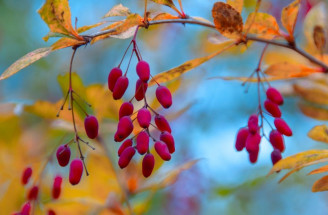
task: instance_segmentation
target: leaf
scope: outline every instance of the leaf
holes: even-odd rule
[[[322,54],[323,54],[326,42],[325,33],[324,29],[322,29],[324,28],[318,25],[316,25],[313,30],[313,37],[314,43],[317,48],[322,56]]]
[[[221,2],[216,2],[213,7],[212,11],[212,15],[214,19],[214,23],[217,30],[224,36],[233,39],[237,39],[241,38],[241,36],[243,28],[243,22],[240,13],[231,6],[228,4]]]
[[[268,174],[269,175],[274,173],[275,172],[285,169],[290,169],[299,168],[307,164],[312,164],[312,162],[323,160],[328,158],[328,150],[308,150],[285,158],[277,162],[272,168]]]
[[[312,190],[312,192],[316,192],[327,191],[328,189],[328,176],[325,176],[315,182],[313,185]]]
[[[312,102],[321,105],[328,105],[328,86],[326,85],[320,84],[313,81],[307,80],[301,80],[296,82],[293,86],[294,89],[296,93],[304,99],[310,102]]]
[[[233,80],[245,82],[252,83],[258,82],[258,79],[257,78],[241,77],[226,77],[228,76],[224,77],[216,76],[217,77],[213,77],[209,78],[209,80],[213,80],[218,79],[231,81]],[[271,81],[282,80],[282,78],[276,77],[267,77],[261,81],[264,82]]]
[[[254,14],[257,14],[261,5],[262,1],[263,0],[257,0],[256,2]],[[253,16],[253,20],[250,20],[249,23],[248,28],[246,28],[245,33],[244,31],[245,35],[247,35],[250,29],[253,24],[254,20],[256,16]],[[248,2],[247,0],[245,3],[245,7]]]
[[[328,126],[326,125],[320,125],[313,127],[308,133],[308,135],[311,139],[322,142],[328,143]]]
[[[236,43],[231,43],[231,44],[220,50],[207,56],[199,58],[194,59],[186,62],[179,66],[169,70],[161,73],[154,76],[149,83],[149,86],[153,86],[156,82],[160,84],[160,83],[164,83],[168,81],[172,80],[178,77],[196,67],[202,64],[216,56],[220,54],[224,51],[234,46],[235,44]]]
[[[44,48],[40,48],[29,53],[25,55],[19,59],[15,62],[2,73],[0,77],[0,80],[6,79],[7,78],[18,72],[24,68],[35,62],[40,59],[47,56],[52,51],[50,47],[46,47]]]
[[[65,37],[63,38],[62,38],[57,41],[53,44],[51,46],[53,51],[61,49],[68,47],[72,47],[78,45],[83,45],[87,43],[87,42],[83,40],[84,41],[74,39],[72,38]]]
[[[121,4],[117,4],[119,5],[116,5],[107,12],[103,18],[117,16],[127,16],[131,14],[130,9],[126,7]]]
[[[104,24],[105,22],[106,24],[105,20],[104,22],[100,22],[92,25],[83,26],[78,28],[77,31],[78,33],[82,33],[89,30],[93,28],[95,28],[99,26]]]
[[[320,68],[313,68],[303,65],[299,64],[295,64],[284,62],[280,62],[282,63],[277,63],[269,66],[264,72],[265,74],[282,78],[294,78],[305,77],[309,75],[317,72],[321,72]]]
[[[327,109],[320,107],[312,105],[305,103],[299,103],[298,105],[302,113],[307,116],[318,120],[328,120],[328,109]]]
[[[157,15],[153,18],[152,19],[153,21],[160,20],[175,19],[179,19],[179,17],[177,16],[171,15],[173,14],[165,13],[161,13]]]
[[[176,7],[172,0],[150,0],[158,4],[164,5],[172,8],[176,8]]]
[[[326,166],[323,166],[310,172],[309,174],[308,172],[308,175],[319,174],[325,172],[327,172],[328,170],[328,165],[324,165]]]
[[[227,0],[227,4],[228,4],[230,5],[240,13],[242,12],[244,0]]]
[[[284,8],[283,9],[281,15],[281,21],[283,25],[288,32],[291,37],[293,38],[293,34],[296,23],[300,5],[300,0],[296,0]]]
[[[279,26],[276,20],[272,15],[265,13],[256,13],[252,12],[248,17],[245,24],[244,29],[249,29],[247,33],[255,34],[262,38],[269,39],[271,39],[277,36],[280,36],[279,30]]]
[[[48,26],[51,32],[63,34],[68,36],[72,36],[79,40],[84,40],[76,31],[72,26],[71,19],[71,14],[68,2],[68,0],[46,0],[45,4],[41,7],[38,11],[41,17]],[[45,41],[48,39],[44,37]]]

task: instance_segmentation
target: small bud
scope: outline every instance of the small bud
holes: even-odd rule
[[[21,215],[30,215],[31,207],[30,202],[27,202],[23,204],[21,209],[20,213],[17,214]]]
[[[249,134],[249,132],[247,128],[240,128],[237,134],[235,145],[235,149],[236,147],[237,151],[242,151],[246,144],[246,141]]]
[[[116,68],[113,68],[110,72],[108,76],[108,86],[109,90],[113,92],[114,87],[118,79],[118,78],[122,76],[122,70],[120,68],[114,67]]]
[[[75,185],[79,183],[81,179],[83,172],[83,164],[81,160],[77,158],[73,160],[70,165],[69,178],[69,182],[73,185]]]
[[[138,79],[136,83],[135,97],[137,101],[139,101],[143,99],[144,99],[144,97],[148,87],[148,84],[147,83],[142,81],[143,80]]]
[[[165,161],[169,161],[171,158],[171,153],[170,155],[167,145],[163,142],[161,141],[157,141],[154,145],[155,150],[160,157]]]
[[[278,161],[282,159],[282,157],[281,153],[278,149],[274,149],[274,150],[271,154],[271,160],[273,164],[273,165],[277,163]]]
[[[288,125],[283,119],[279,118],[275,118],[274,122],[275,126],[280,133],[286,136],[292,136],[292,131]]]
[[[139,77],[143,82],[147,82],[149,80],[150,74],[150,69],[149,65],[146,61],[142,61],[142,60],[137,63],[136,70],[137,74]]]
[[[62,145],[58,147],[56,154],[57,159],[60,166],[65,167],[69,162],[71,153],[70,149],[68,145]]]
[[[127,148],[133,144],[132,139],[128,139],[124,141],[120,147],[118,151],[118,156],[121,156],[122,152]]]
[[[128,78],[124,76],[122,76],[118,78],[113,90],[113,96],[114,100],[117,100],[122,98],[127,88],[128,88],[129,82]]]
[[[172,97],[171,93],[167,87],[163,86],[158,86],[156,90],[156,97],[159,102],[163,107],[167,109],[168,108],[172,105]]]
[[[170,133],[171,133],[171,128],[168,122],[164,116],[157,114],[155,117],[155,123],[158,129],[163,132],[166,131]]]
[[[23,172],[21,180],[22,184],[25,185],[28,183],[30,178],[31,178],[32,174],[32,169],[31,167],[27,167]]]
[[[162,132],[160,136],[160,140],[164,142],[164,144],[165,142],[167,146],[169,151],[171,154],[175,152],[175,142],[173,137],[169,132],[165,131],[163,132]]]
[[[129,136],[132,133],[133,129],[133,125],[132,121],[129,116],[123,116],[119,121],[116,134],[119,139],[119,140],[123,140]]]
[[[129,147],[127,147],[122,153],[119,159],[118,163],[121,169],[125,168],[129,163],[135,154],[135,149],[131,146]]]
[[[119,119],[120,119],[125,116],[129,116],[133,114],[134,107],[132,103],[130,102],[124,102],[121,106],[119,112]]]
[[[142,164],[142,170],[143,176],[147,178],[148,177],[150,176],[154,168],[155,160],[153,155],[149,153],[150,154],[146,154],[143,159]]]
[[[281,112],[279,106],[275,103],[270,100],[267,100],[264,102],[264,106],[267,111],[274,117],[281,117]]]
[[[38,198],[38,194],[39,190],[38,186],[34,186],[29,190],[27,198],[29,200],[36,200]]]
[[[84,121],[85,130],[87,135],[90,139],[95,139],[98,135],[98,131],[99,127],[97,118],[95,116],[89,115],[91,116],[87,116]]]
[[[146,108],[143,108],[139,110],[137,116],[137,120],[139,124],[142,128],[148,128],[150,124],[151,120],[151,115],[150,111]]]
[[[254,134],[258,132],[258,116],[255,114],[254,114],[250,116],[248,122],[248,128],[250,133]]]
[[[51,209],[49,209],[47,213],[49,215],[56,215],[55,211]]]
[[[269,138],[270,142],[275,149],[277,149],[281,152],[283,152],[285,149],[284,140],[282,135],[279,131],[275,130],[272,130],[270,133]]]
[[[54,179],[54,181],[52,189],[52,198],[54,199],[58,199],[60,195],[61,191],[62,177],[58,175],[58,177],[57,175]]]
[[[143,132],[140,132],[138,136],[136,138],[136,148],[139,154],[143,155],[144,154],[148,151],[149,147],[149,136],[147,132],[145,131],[141,131]]]
[[[249,158],[250,162],[254,164],[255,163],[257,162],[259,151],[259,149],[254,151],[249,152]]]
[[[259,149],[259,145],[261,141],[261,137],[259,133],[252,134],[250,133],[247,138],[246,141],[246,149],[249,153],[251,152],[258,151]]]
[[[284,101],[282,96],[280,92],[276,89],[272,87],[271,87],[269,88],[268,88],[266,92],[267,98],[278,105],[282,105]]]

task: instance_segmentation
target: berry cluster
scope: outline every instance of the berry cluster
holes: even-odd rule
[[[269,135],[269,141],[273,147],[273,151],[271,154],[271,160],[274,165],[278,161],[283,158],[281,154],[285,149],[285,147],[283,135],[288,136],[292,136],[292,131],[288,125],[281,117],[281,112],[279,106],[283,104],[284,101],[282,96],[278,90],[272,87],[269,87],[266,92],[267,98],[264,103],[264,107],[270,116],[275,117],[274,121],[275,129],[271,127],[272,129]],[[249,117],[248,122],[248,126],[242,128],[238,131],[236,140],[235,147],[238,151],[242,151],[245,147],[249,155],[249,159],[251,163],[256,163],[258,156],[260,147],[259,147],[261,140],[262,136],[265,136],[264,133],[260,134],[260,128],[263,132],[263,120],[265,118],[260,104],[259,106],[259,114],[254,114]],[[261,122],[259,126],[259,116],[261,117]]]
[[[170,126],[168,122],[164,116],[159,114],[147,104],[146,93],[148,86],[148,82],[150,78],[150,68],[148,63],[142,60],[141,56],[138,50],[136,42],[134,37],[131,43],[133,47],[132,55],[134,52],[138,58],[138,62],[136,66],[136,72],[139,78],[136,82],[134,95],[130,101],[122,104],[119,111],[119,120],[116,133],[115,132],[114,139],[116,142],[120,142],[124,141],[118,149],[118,155],[119,157],[118,164],[122,169],[128,166],[129,163],[136,153],[136,150],[140,155],[144,155],[142,163],[142,172],[145,177],[149,177],[153,170],[155,162],[154,156],[150,152],[149,140],[152,139],[154,143],[154,148],[157,153],[163,160],[168,161],[171,159],[171,155],[175,150],[175,145]],[[108,76],[108,87],[111,92],[113,92],[113,98],[116,100],[122,98],[128,88],[129,82],[128,78],[126,77],[127,71],[123,74],[120,65],[111,70]],[[156,97],[161,106],[166,109],[172,105],[172,97],[171,93],[167,87],[157,84]],[[133,98],[137,101],[144,101],[144,106],[138,110],[134,112],[134,105],[132,104]],[[138,134],[130,138],[128,138],[133,131],[135,126],[133,123],[135,120],[142,129]],[[152,126],[156,129],[161,132],[159,139],[153,137],[150,131],[150,126]],[[154,121],[156,125],[152,124],[152,113],[154,116]]]
[[[14,212],[13,215],[30,215],[32,207],[33,204],[30,204],[38,200],[39,192],[39,186],[34,183],[32,186],[31,184],[26,196],[27,201],[23,204],[20,211],[18,212]],[[52,188],[52,197],[53,199],[57,199],[60,197],[61,191],[62,177],[58,174],[54,179],[54,180]],[[29,182],[32,176],[33,171],[31,167],[26,167],[22,173],[21,182],[23,186],[29,186]],[[47,212],[48,215],[55,215],[56,213],[51,209],[50,208]]]

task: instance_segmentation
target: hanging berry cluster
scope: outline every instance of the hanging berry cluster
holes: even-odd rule
[[[149,177],[153,170],[155,162],[154,156],[150,152],[149,140],[152,139],[154,143],[154,148],[157,153],[164,161],[168,161],[171,159],[171,155],[175,150],[175,145],[170,126],[168,122],[164,116],[159,114],[147,103],[146,94],[148,86],[148,82],[151,76],[149,64],[143,60],[140,53],[136,42],[137,28],[134,36],[121,61],[118,67],[113,68],[108,75],[108,88],[113,94],[113,98],[116,100],[121,99],[127,90],[129,84],[129,80],[127,77],[127,73],[133,54],[137,55],[138,61],[136,68],[136,72],[139,78],[136,82],[135,87],[135,93],[131,100],[122,104],[119,111],[119,120],[116,132],[113,139],[117,142],[123,142],[118,150],[119,159],[118,164],[122,169],[128,166],[129,163],[137,151],[140,155],[144,155],[142,163],[142,172],[145,177]],[[172,95],[168,88],[157,83],[156,98],[163,108],[168,109],[172,104]],[[123,74],[120,66],[131,44],[133,45],[133,48],[126,72]],[[136,136],[129,138],[134,129],[133,123],[135,119],[142,129]],[[143,100],[144,104],[142,108],[134,112],[134,106],[131,102],[135,99],[138,102]],[[156,139],[150,132],[150,126],[161,132],[159,139]],[[152,119],[152,114],[154,119],[155,125],[151,123]]]

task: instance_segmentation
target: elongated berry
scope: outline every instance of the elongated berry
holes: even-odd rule
[[[258,151],[259,149],[259,145],[261,141],[261,137],[259,133],[254,133],[256,134],[249,134],[246,140],[246,150],[249,152]]]
[[[160,157],[165,161],[169,161],[171,159],[171,155],[166,144],[164,142],[160,141],[156,141],[154,145],[155,150]]]
[[[167,87],[163,86],[158,86],[156,90],[156,97],[159,102],[163,107],[167,109],[168,108],[172,105],[172,97],[171,93]]]
[[[31,206],[30,202],[27,202],[23,204],[21,209],[20,213],[17,214],[21,215],[30,215],[31,207]]]
[[[258,132],[258,116],[255,114],[254,114],[250,116],[248,122],[248,128],[250,133],[254,134]]]
[[[121,169],[125,168],[129,163],[135,154],[135,149],[131,146],[129,147],[128,147],[124,150],[119,158],[118,163]]]
[[[83,164],[81,160],[77,158],[73,160],[72,161],[70,165],[69,176],[69,182],[73,185],[75,185],[79,183],[81,179],[83,172]]]
[[[150,74],[150,69],[149,64],[145,61],[140,61],[137,63],[136,70],[137,74],[139,77],[143,82],[147,82],[149,80]]]
[[[32,168],[30,167],[28,167],[24,169],[21,180],[22,184],[25,185],[29,182],[29,180],[32,175]]]
[[[281,151],[277,149],[274,149],[272,153],[271,154],[271,160],[273,164],[273,165],[277,163],[278,161],[282,159]]]
[[[131,146],[132,146],[133,142],[132,143],[132,139],[128,139],[124,141],[120,147],[118,151],[118,156],[121,156],[122,152],[127,148]]]
[[[156,115],[154,120],[156,125],[159,130],[163,132],[166,131],[170,133],[171,133],[171,128],[168,122],[165,117],[159,114]]]
[[[128,87],[129,83],[129,81],[127,77],[123,76],[122,76],[118,78],[113,90],[113,96],[114,100],[116,100],[121,99],[125,92]]]
[[[62,177],[58,175],[58,177],[57,175],[54,179],[52,190],[52,198],[54,199],[58,199],[60,195],[61,191]]]
[[[144,99],[144,97],[148,87],[148,84],[147,83],[142,81],[143,80],[138,79],[136,83],[135,97],[137,101],[139,101],[143,99]]]
[[[171,154],[175,152],[175,142],[173,137],[169,132],[165,131],[163,132],[162,132],[160,136],[160,140],[164,142],[164,144],[165,142],[167,146],[169,151]]]
[[[139,124],[142,128],[148,128],[150,124],[151,120],[151,115],[150,111],[146,108],[143,108],[139,110],[137,116],[137,120]]]
[[[288,125],[283,119],[279,118],[275,118],[274,122],[275,126],[280,133],[286,136],[292,136],[292,131]]]
[[[145,155],[142,162],[142,170],[143,176],[147,178],[148,177],[150,176],[154,168],[155,160],[153,155],[149,153]]]
[[[95,139],[98,135],[98,131],[99,127],[97,118],[94,116],[90,115],[86,117],[84,121],[85,130],[87,135],[90,139]]]
[[[59,165],[63,167],[67,165],[69,162],[71,153],[70,149],[68,145],[62,145],[60,146],[59,146],[57,150],[56,155]]]
[[[138,136],[136,138],[136,148],[139,154],[143,155],[144,154],[148,151],[149,147],[149,136],[147,132],[145,131],[141,131],[143,132],[140,132]]]
[[[117,137],[121,140],[123,140],[131,134],[133,130],[133,125],[132,121],[129,116],[123,116],[119,121],[116,134],[117,134]]]
[[[114,68],[110,71],[110,72],[108,76],[108,86],[109,90],[113,92],[114,87],[118,79],[118,78],[122,76],[122,70],[120,68],[116,67]]]
[[[36,200],[38,198],[38,194],[39,190],[38,185],[37,187],[36,185],[32,187],[29,191],[27,197],[28,200]]]
[[[250,162],[254,164],[255,163],[257,162],[259,151],[259,149],[257,149],[257,150],[249,152],[249,158]]]
[[[267,98],[278,105],[282,105],[284,101],[282,96],[280,92],[276,89],[272,87],[271,87],[269,88],[268,88],[266,92]]]
[[[51,209],[49,209],[47,213],[47,215],[56,215],[55,211]]]
[[[121,106],[119,110],[119,119],[120,119],[125,116],[129,116],[133,114],[134,107],[132,103],[130,102],[124,102]]]
[[[246,145],[246,141],[249,134],[249,132],[247,128],[243,128],[239,129],[239,130],[237,134],[235,145],[236,150],[239,151],[243,150],[243,149]]]
[[[267,111],[274,117],[281,117],[281,112],[279,106],[275,103],[270,100],[267,100],[264,102],[264,106]]]
[[[285,149],[284,140],[282,135],[279,131],[275,130],[272,130],[270,133],[269,138],[270,142],[275,149],[277,149],[281,152],[283,152]]]

